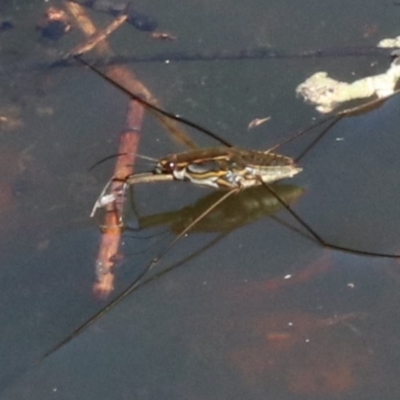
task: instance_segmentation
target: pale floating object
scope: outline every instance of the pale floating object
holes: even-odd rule
[[[260,125],[266,122],[271,119],[271,116],[267,116],[269,117],[261,118],[256,118],[252,120],[249,124],[247,129],[249,130],[259,126]]]
[[[320,113],[327,113],[331,112],[340,105],[351,100],[373,97],[375,95],[379,98],[386,97],[394,93],[397,82],[400,78],[400,67],[399,59],[395,58],[386,72],[378,75],[372,76],[357,80],[352,83],[338,81],[328,76],[328,72],[317,72],[296,88],[296,94],[302,96],[306,102],[313,104]]]
[[[153,39],[162,40],[166,41],[166,40],[170,41],[174,41],[178,38],[177,37],[167,32],[154,32],[149,36]]]
[[[400,36],[398,36],[394,38],[386,38],[382,40],[378,43],[377,47],[384,48],[400,48]]]

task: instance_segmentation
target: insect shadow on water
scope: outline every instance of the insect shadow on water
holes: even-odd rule
[[[184,153],[174,154],[159,159],[153,172],[133,174],[122,181],[121,197],[123,202],[127,187],[140,183],[180,180],[186,180],[198,185],[221,189],[226,189],[224,193],[207,205],[189,224],[179,231],[174,239],[148,263],[132,283],[106,306],[74,331],[42,357],[40,361],[61,348],[138,288],[182,264],[213,245],[226,235],[223,234],[185,259],[143,281],[144,277],[179,240],[199,224],[222,203],[228,202],[232,195],[261,188],[266,191],[274,198],[281,208],[285,209],[305,231],[300,231],[296,228],[292,228],[323,246],[336,250],[359,255],[392,258],[400,258],[399,254],[376,252],[347,247],[328,242],[301,217],[292,210],[286,197],[273,182],[286,178],[292,177],[302,170],[297,165],[334,125],[344,118],[360,115],[378,107],[388,99],[400,93],[399,89],[389,96],[368,102],[360,106],[346,109],[335,114],[319,120],[306,129],[298,132],[263,152],[237,148],[211,131],[189,120],[159,108],[133,93],[78,56],[74,57],[89,69],[153,113],[168,117],[198,130],[218,141],[223,147],[193,150]],[[280,147],[317,128],[326,125],[322,130],[300,155],[293,159],[273,152]],[[101,198],[106,191],[104,190],[96,204],[101,207]],[[112,196],[111,201],[117,201]]]

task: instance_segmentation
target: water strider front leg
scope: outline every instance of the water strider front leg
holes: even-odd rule
[[[116,181],[121,181],[114,178],[110,179],[104,187],[100,195],[97,199],[90,214],[91,219],[99,209],[106,209],[106,211],[114,212],[118,212],[118,227],[121,228],[124,226],[123,219],[123,211],[126,195],[126,191],[129,186],[144,183],[150,183],[168,181],[174,180],[174,176],[170,174],[155,174],[151,172],[146,173],[142,173],[129,175],[125,180],[122,180],[122,187],[113,187]],[[111,227],[105,226],[100,226],[101,229],[106,229]],[[110,190],[111,187],[110,193],[106,193]]]

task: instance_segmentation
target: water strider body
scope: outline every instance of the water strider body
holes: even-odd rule
[[[234,193],[246,189],[272,183],[287,178],[291,178],[303,170],[296,164],[294,159],[271,151],[258,151],[226,146],[220,147],[197,149],[165,156],[156,161],[156,165],[152,172],[146,173],[133,174],[126,177],[124,188],[128,185],[134,185],[140,183],[157,182],[169,180],[188,181],[196,185],[221,190],[228,190]],[[103,190],[95,204],[91,214],[92,217],[97,209],[105,206],[111,202],[116,201],[117,197],[116,193],[106,194],[111,180]],[[223,197],[212,209],[218,204],[224,201]],[[125,197],[125,190],[122,190],[122,197]],[[192,225],[187,230],[191,229]]]
[[[218,147],[216,148],[207,148],[169,155],[160,159],[158,162],[154,172],[156,174],[172,174],[175,180],[188,180],[197,185],[211,187],[217,189],[244,189],[266,183],[271,183],[283,179],[292,177],[303,170],[297,166],[292,158],[288,157],[268,151],[263,152],[252,150],[248,150],[232,147]]]

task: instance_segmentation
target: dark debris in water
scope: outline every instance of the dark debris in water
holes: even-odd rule
[[[55,41],[60,39],[67,33],[71,30],[71,25],[70,25],[68,17],[64,11],[51,6],[44,14],[42,19],[39,23],[36,28],[40,31],[43,38],[48,39]]]
[[[8,31],[14,28],[15,26],[15,24],[10,20],[2,20],[4,21],[0,21],[0,33]]]
[[[95,11],[106,13],[113,16],[119,16],[126,13],[128,17],[127,22],[134,26],[137,29],[141,31],[150,32],[154,31],[158,25],[157,21],[153,18],[149,16],[139,12],[133,7],[132,3],[128,1],[114,2],[110,0],[75,0],[73,1],[83,6],[91,9]]]

